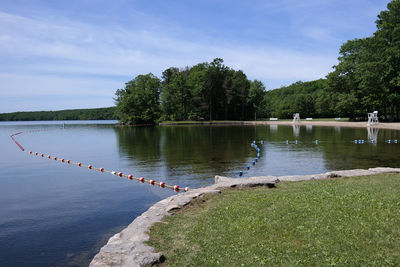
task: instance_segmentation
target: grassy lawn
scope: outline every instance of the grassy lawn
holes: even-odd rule
[[[197,201],[152,227],[150,245],[163,252],[166,258],[165,265],[176,266],[239,266],[282,265],[286,266],[299,265],[315,266],[338,265],[363,266],[367,265],[386,266],[400,266],[400,174],[385,174],[381,175],[300,182],[279,183],[275,189],[262,188],[235,190],[225,190],[221,196],[211,195]]]

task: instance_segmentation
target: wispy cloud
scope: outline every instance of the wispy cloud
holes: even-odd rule
[[[318,55],[309,55],[290,50],[268,46],[233,46],[226,44],[213,45],[206,43],[194,43],[189,40],[177,39],[158,32],[140,31],[135,31],[124,29],[106,30],[82,23],[74,23],[58,25],[51,22],[39,21],[12,15],[0,13],[0,23],[5,26],[2,35],[4,40],[1,44],[1,55],[13,59],[25,59],[27,63],[21,69],[42,74],[47,72],[74,73],[79,72],[88,74],[109,75],[134,75],[151,71],[158,73],[170,66],[184,66],[197,63],[217,57],[222,57],[239,68],[248,67],[253,72],[248,75],[255,76],[264,73],[260,79],[269,79],[265,74],[283,77],[292,77],[295,72],[295,78],[315,78],[315,71],[307,77],[307,71],[286,70],[292,63],[303,68],[309,64],[308,70],[313,67],[309,65],[310,57],[317,61]],[[270,72],[263,72],[255,71],[257,67],[263,68],[274,65]],[[322,56],[321,61],[328,59]],[[40,63],[33,60],[39,59]],[[21,61],[14,64],[20,65]],[[316,68],[321,68],[319,64]]]
[[[53,96],[65,96],[64,106],[77,107],[76,103],[88,103],[84,106],[112,106],[115,89],[123,87],[125,82],[139,74],[151,72],[159,76],[163,70],[172,66],[181,67],[211,60],[216,57],[222,57],[228,66],[244,70],[249,78],[263,80],[270,89],[299,80],[311,80],[324,77],[336,62],[337,51],[331,50],[328,54],[326,48],[320,50],[301,47],[302,41],[293,39],[296,35],[306,39],[302,42],[320,42],[326,44],[330,42],[340,42],[338,35],[333,33],[335,29],[324,23],[305,26],[308,20],[302,15],[294,14],[297,5],[297,11],[311,9],[315,4],[313,0],[299,3],[299,1],[283,1],[283,7],[276,4],[267,6],[271,12],[281,12],[282,8],[286,8],[291,17],[292,27],[295,31],[289,33],[286,41],[276,41],[271,35],[266,43],[262,37],[263,32],[257,26],[254,30],[260,38],[251,39],[238,37],[231,39],[222,33],[227,28],[216,28],[217,34],[204,31],[200,29],[173,22],[163,26],[165,19],[156,17],[137,11],[129,11],[137,18],[133,21],[117,24],[115,18],[108,24],[98,24],[88,20],[74,19],[66,15],[58,14],[50,16],[32,16],[0,11],[0,102],[4,99],[18,101],[17,97],[23,98],[27,104],[30,95],[38,102],[38,96],[43,97],[42,109],[46,109],[46,102],[50,102]],[[12,104],[7,103],[7,109],[0,103],[0,112],[13,111]],[[20,106],[16,101],[14,110],[32,108],[33,105]],[[77,100],[82,95],[86,97],[87,102],[79,100],[73,101],[75,95]],[[99,20],[108,18],[100,16]]]

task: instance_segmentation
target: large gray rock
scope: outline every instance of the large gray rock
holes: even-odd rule
[[[100,252],[96,255],[90,264],[90,266],[139,266],[150,265],[162,261],[162,254],[155,252],[153,248],[145,244],[149,239],[148,231],[153,224],[161,221],[163,217],[171,215],[170,211],[181,208],[189,203],[193,200],[206,194],[215,193],[220,193],[220,190],[205,188],[203,189],[196,189],[188,192],[175,195],[160,201],[155,204],[140,216],[135,219],[129,226],[119,233],[110,238],[107,244],[101,248]]]

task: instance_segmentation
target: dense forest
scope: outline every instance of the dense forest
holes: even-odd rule
[[[398,121],[400,110],[400,0],[393,0],[387,5],[388,10],[380,12],[376,21],[377,29],[373,36],[365,38],[350,40],[343,44],[340,50],[339,64],[334,67],[334,71],[328,74],[327,78],[329,86],[336,95],[336,110],[352,118],[361,116],[365,116],[367,111],[377,110],[383,115],[385,119]]]
[[[109,107],[107,108],[81,109],[68,110],[52,111],[42,111],[22,112],[6,113],[0,114],[0,121],[28,121],[51,120],[105,120],[116,119],[115,112],[115,107]]]
[[[284,119],[292,118],[294,113],[300,113],[301,117],[326,118],[331,118],[339,116],[345,116],[348,114],[342,114],[335,109],[337,101],[334,92],[328,87],[328,83],[326,79],[320,79],[315,81],[305,82],[300,81],[288,86],[266,92],[264,99],[265,99],[265,113],[272,117]]]
[[[318,117],[322,118],[333,117],[348,117],[353,120],[366,118],[368,112],[379,111],[380,119],[390,121],[400,121],[400,113],[400,0],[395,0],[388,3],[387,10],[380,12],[376,21],[377,29],[374,35],[366,38],[350,40],[343,44],[339,52],[339,63],[333,67],[333,71],[324,79],[308,82],[298,82],[289,86],[267,92],[265,96],[266,112],[270,117],[289,118],[297,111],[304,117]]]
[[[120,89],[116,91],[117,113],[122,122],[135,123],[150,123],[160,120],[244,120],[256,117],[258,112],[262,110],[265,88],[260,81],[249,81],[244,73],[240,70],[236,71],[224,65],[222,59],[216,58],[210,63],[201,63],[194,66],[181,69],[173,67],[169,68],[163,72],[161,80],[152,74],[140,75],[126,84],[125,89]]]
[[[307,82],[298,82],[278,89],[267,91],[261,81],[250,81],[244,72],[223,65],[223,59],[217,58],[209,63],[201,63],[194,66],[182,68],[172,67],[165,70],[160,79],[152,74],[140,75],[127,83],[124,89],[118,89],[116,93],[116,114],[124,123],[153,123],[160,120],[252,120],[261,118],[276,117],[282,119],[291,118],[293,113],[300,113],[302,117],[328,118],[333,117],[348,117],[353,120],[366,118],[368,112],[378,110],[382,120],[398,121],[400,113],[400,0],[393,0],[387,6],[388,10],[380,12],[376,21],[377,29],[373,36],[348,41],[342,45],[339,54],[338,63],[324,79]]]

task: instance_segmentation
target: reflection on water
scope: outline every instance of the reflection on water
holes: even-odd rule
[[[373,140],[375,144],[376,143],[378,139],[379,128],[369,127],[367,127],[368,135],[368,140]]]
[[[278,125],[270,125],[269,127],[271,132],[276,132],[278,128]]]
[[[379,166],[400,167],[400,144],[386,143],[388,139],[400,139],[399,131],[368,129],[290,125],[238,126],[178,126],[156,127],[116,127],[112,124],[105,125],[91,124],[72,124],[67,122],[61,131],[62,123],[0,123],[0,217],[0,266],[22,266],[87,265],[93,256],[108,239],[157,201],[173,194],[172,190],[163,189],[74,166],[32,156],[19,150],[8,136],[19,131],[27,132],[17,138],[27,149],[66,158],[95,166],[178,185],[194,188],[213,184],[215,174],[239,178],[238,171],[243,170],[245,176],[310,174],[343,169],[366,168]],[[261,159],[246,172],[244,168],[256,157],[256,152],[250,145],[253,140],[265,142],[257,145],[261,148]],[[375,139],[376,143],[354,144],[355,139]],[[295,139],[299,140],[298,144],[293,143]],[[284,140],[291,140],[288,145]]]
[[[251,140],[260,138],[257,134],[257,129],[237,127],[207,127],[193,126],[187,127],[184,126],[180,127],[162,127],[150,128],[142,127],[134,128],[126,127],[114,128],[118,137],[120,153],[124,157],[128,158],[137,164],[146,165],[150,165],[155,168],[158,163],[162,168],[161,179],[166,177],[167,181],[171,183],[190,183],[191,187],[197,187],[212,183],[215,174],[224,174],[233,173],[240,165],[245,163],[250,154],[251,148],[250,146]]]
[[[323,172],[329,170],[356,168],[367,168],[377,166],[375,164],[392,166],[397,164],[397,151],[394,146],[390,147],[385,146],[383,137],[381,146],[366,144],[362,146],[354,146],[353,139],[367,139],[371,133],[370,129],[359,129],[293,125],[289,126],[268,125],[266,126],[174,126],[150,128],[135,128],[123,127],[114,129],[118,136],[120,151],[123,156],[141,164],[148,164],[162,162],[163,168],[163,176],[173,183],[183,181],[193,186],[201,186],[205,183],[213,183],[213,175],[224,175],[234,177],[239,177],[237,173],[250,163],[255,156],[255,152],[250,146],[252,140],[265,140],[264,144],[259,146],[262,148],[260,161],[256,166],[245,172],[244,176],[267,175],[287,175]],[[386,135],[398,135],[397,131],[383,130]],[[378,141],[378,131],[374,128],[374,140]],[[293,139],[299,139],[298,144],[294,144]],[[290,144],[286,145],[285,140],[291,140]],[[315,140],[319,140],[319,144],[315,144]],[[388,156],[377,155],[383,153]]]
[[[300,129],[300,125],[295,124],[297,125],[292,125],[293,131],[293,136],[295,137],[299,137]]]

